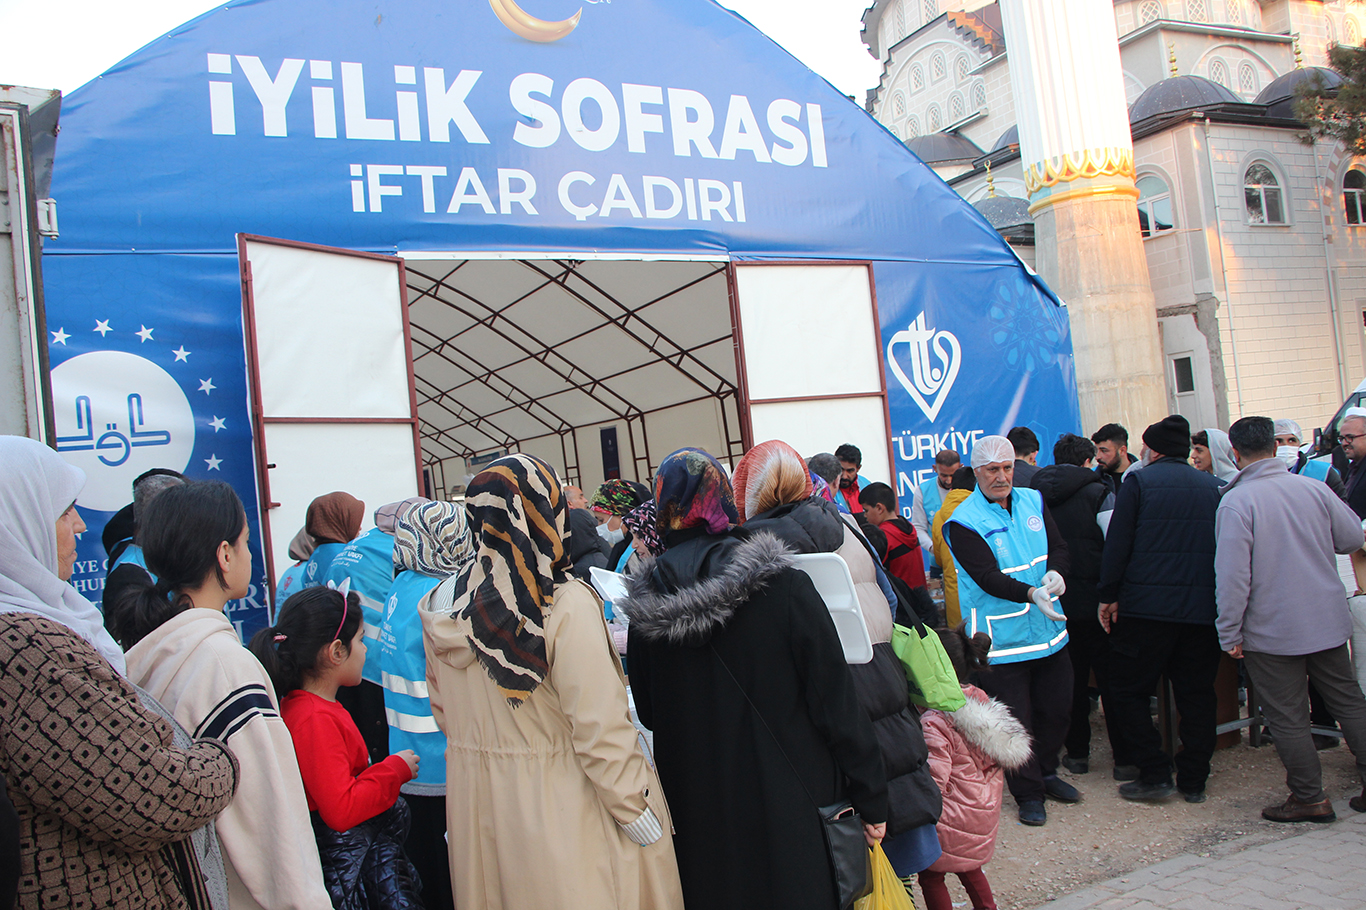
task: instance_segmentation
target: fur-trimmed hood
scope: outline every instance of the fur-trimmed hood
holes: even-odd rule
[[[700,646],[728,623],[738,608],[759,592],[776,576],[793,565],[792,551],[771,533],[761,532],[742,538],[693,538],[671,549],[661,557],[645,561],[639,572],[628,579],[628,597],[613,602],[613,608],[629,618],[631,629],[646,640],[663,640],[675,645]]]
[[[1027,764],[1032,753],[1031,736],[1004,704],[979,692],[968,691],[965,706],[953,712],[944,712],[965,740],[1006,770],[1014,770]]]

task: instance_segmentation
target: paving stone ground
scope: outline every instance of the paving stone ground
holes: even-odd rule
[[[1209,910],[1213,908],[1260,910],[1361,910],[1366,907],[1366,815],[1353,812],[1342,799],[1335,806],[1339,820],[1331,824],[1301,823],[1302,832],[1267,844],[1254,837],[1226,841],[1208,855],[1185,854],[1092,886],[1038,906],[1038,910]]]

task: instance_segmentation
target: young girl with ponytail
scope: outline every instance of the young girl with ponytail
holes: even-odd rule
[[[127,652],[127,677],[161,702],[194,737],[216,737],[227,743],[239,759],[241,781],[233,800],[216,821],[217,832],[222,845],[232,910],[289,910],[327,906],[328,897],[309,821],[308,810],[290,733],[278,713],[275,689],[262,666],[244,647],[224,612],[226,602],[248,595],[251,577],[249,533],[242,503],[229,485],[219,482],[194,482],[165,490],[148,505],[139,525],[147,567],[158,579],[131,585],[104,618],[108,629]]]
[[[419,760],[412,750],[402,750],[370,766],[366,745],[351,715],[336,702],[338,689],[361,683],[366,651],[360,596],[347,590],[349,578],[340,587],[309,587],[290,596],[280,610],[277,624],[255,634],[249,647],[268,672],[277,690],[285,693],[280,712],[294,740],[326,886],[335,910],[421,908],[420,885],[402,846],[408,834],[410,814],[399,788],[417,775]]]
[[[966,697],[966,705],[954,712],[930,710],[920,716],[932,774],[943,795],[943,810],[937,828],[943,855],[918,876],[928,910],[951,910],[952,904],[945,882],[945,873],[956,872],[970,899],[973,910],[995,910],[997,905],[982,867],[992,858],[1000,818],[1005,771],[1028,762],[1032,747],[1028,733],[1004,705],[967,682],[970,673],[985,669],[992,639],[981,631],[969,637],[961,623],[955,630],[938,630]]]

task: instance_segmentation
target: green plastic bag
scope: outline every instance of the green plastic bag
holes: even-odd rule
[[[904,669],[909,685],[910,700],[919,707],[937,709],[952,712],[964,706],[966,700],[954,669],[937,633],[918,623],[913,627],[893,625],[892,646]]]

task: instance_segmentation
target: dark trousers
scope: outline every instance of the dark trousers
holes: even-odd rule
[[[1003,702],[1033,737],[1033,754],[1026,765],[1006,775],[1007,784],[1017,803],[1044,800],[1045,794],[1043,779],[1056,774],[1060,751],[1068,730],[1072,698],[1073,675],[1067,648],[1040,659],[993,665],[979,674],[975,681],[987,694]]]
[[[1107,730],[1116,766],[1131,764],[1112,718],[1113,709],[1109,668],[1110,653],[1109,636],[1105,633],[1092,608],[1089,617],[1067,618],[1068,638],[1067,648],[1073,671],[1073,692],[1070,724],[1065,741],[1066,753],[1073,758],[1088,758],[1090,751],[1091,726],[1090,721],[1089,677],[1094,673],[1104,712]]]
[[[1287,771],[1287,784],[1293,795],[1305,802],[1317,802],[1324,799],[1320,761],[1312,740],[1307,688],[1311,680],[1327,706],[1338,719],[1347,742],[1357,760],[1358,772],[1366,782],[1366,701],[1358,684],[1346,643],[1336,648],[1302,656],[1286,656],[1244,651],[1245,667],[1254,686],[1257,700],[1272,732],[1277,753]]]
[[[1130,761],[1140,769],[1140,780],[1146,783],[1170,782],[1173,762],[1162,749],[1161,737],[1152,721],[1149,704],[1163,675],[1170,681],[1180,718],[1179,733],[1182,748],[1175,757],[1178,788],[1184,793],[1204,790],[1216,741],[1216,696],[1214,685],[1222,654],[1214,626],[1167,622],[1123,616],[1114,622],[1110,638],[1110,686],[1115,709],[1110,721],[1119,734]]]
[[[447,824],[444,795],[424,796],[405,794],[404,798],[411,811],[411,826],[403,848],[421,878],[423,901],[427,910],[454,910],[453,892],[450,874],[450,858],[445,838]]]

